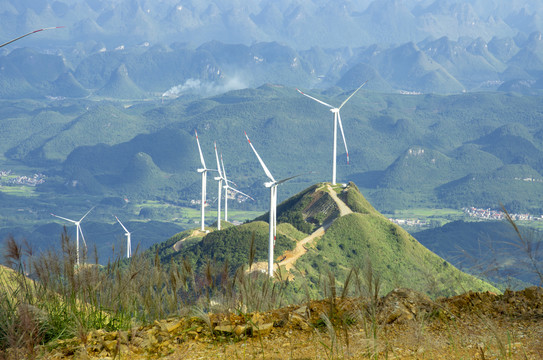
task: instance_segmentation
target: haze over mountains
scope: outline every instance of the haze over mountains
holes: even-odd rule
[[[348,91],[369,78],[368,89],[380,91],[402,91],[428,93],[453,93],[476,90],[496,90],[538,93],[543,86],[542,4],[537,1],[516,1],[504,3],[492,0],[464,1],[346,1],[341,3],[261,1],[249,4],[233,2],[152,1],[25,1],[3,0],[0,37],[7,39],[47,25],[65,25],[65,29],[41,33],[16,46],[31,46],[41,50],[37,53],[29,49],[1,49],[0,95],[4,98],[56,96],[83,97],[91,93],[104,97],[139,98],[163,95],[174,96],[186,92],[208,95],[246,87],[256,87],[268,82],[292,86],[325,88],[336,85]]]
[[[435,0],[366,0],[331,2],[314,0],[296,1],[257,0],[249,3],[237,1],[224,1],[166,0],[157,2],[145,0],[82,0],[70,1],[2,0],[2,6],[0,38],[10,38],[38,27],[63,25],[68,27],[68,31],[61,35],[46,34],[43,38],[53,45],[92,41],[97,45],[105,44],[109,47],[141,45],[147,42],[152,44],[182,42],[197,46],[212,40],[230,43],[250,44],[256,42],[277,41],[301,50],[315,46],[330,48],[366,46],[375,43],[386,45],[420,41],[429,37],[440,38],[446,36],[455,41],[464,36],[490,41],[494,37],[513,37],[519,32],[526,34],[543,30],[541,14],[543,6],[538,0],[516,0],[505,2],[495,0],[447,1]]]

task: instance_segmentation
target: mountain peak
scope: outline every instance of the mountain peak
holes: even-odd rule
[[[398,284],[424,292],[432,296],[437,296],[461,293],[467,288],[475,290],[495,290],[492,286],[457,269],[427,249],[404,230],[379,213],[364,197],[354,183],[343,184],[317,183],[277,205],[277,237],[275,249],[275,271],[287,276],[294,282],[294,287],[301,286],[300,280],[317,284],[319,276],[326,271],[333,272],[337,279],[343,279],[349,269],[371,265],[387,291],[395,288]],[[255,263],[252,263],[251,270],[264,270],[267,264],[268,213],[250,222],[218,231],[213,231],[201,238],[202,234],[191,240],[191,231],[185,232],[183,236],[177,236],[157,248],[163,248],[168,255],[162,259],[165,263],[172,261],[179,262],[183,259],[193,259],[197,268],[205,265],[202,253],[220,263],[227,261],[232,272],[247,263],[252,242],[255,249]]]

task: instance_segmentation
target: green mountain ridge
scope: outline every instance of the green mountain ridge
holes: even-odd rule
[[[62,177],[65,183],[89,175],[103,186],[108,195],[125,196],[114,183],[122,177],[122,170],[135,154],[142,152],[150,155],[153,161],[163,172],[173,175],[166,189],[168,199],[178,198],[180,193],[190,196],[182,201],[199,198],[198,176],[193,170],[199,165],[193,134],[195,129],[201,134],[204,156],[211,165],[214,157],[212,143],[216,140],[228,172],[244,192],[264,197],[259,174],[248,170],[259,164],[251,157],[242,131],[247,132],[263,153],[267,164],[279,178],[306,172],[312,174],[295,180],[305,186],[329,178],[332,119],[327,109],[299,94],[292,87],[268,84],[258,88],[232,91],[205,99],[181,98],[163,103],[133,102],[128,106],[115,102],[65,99],[46,103],[33,101],[15,102],[3,100],[1,129],[10,135],[0,146],[4,156],[25,166],[45,168],[44,172]],[[540,97],[516,96],[512,94],[481,93],[452,96],[381,94],[362,89],[341,111],[350,153],[349,166],[342,148],[338,152],[338,180],[343,181],[353,180],[363,188],[367,197],[382,211],[410,207],[449,207],[458,203],[451,201],[437,188],[472,174],[486,175],[492,180],[492,172],[505,165],[528,165],[541,174],[543,170],[543,131],[538,120],[541,109]],[[350,94],[336,88],[320,94],[310,93],[332,104],[339,104]],[[458,202],[480,208],[479,199],[471,197],[471,192],[459,193]],[[289,182],[279,194],[284,199],[295,192]],[[541,207],[531,200],[524,208],[531,213],[537,213]],[[424,149],[426,156],[407,156],[410,149]],[[496,199],[501,198],[499,187],[493,187]],[[58,182],[51,180],[49,185],[63,188]],[[418,192],[416,201],[411,190]],[[84,175],[76,175],[85,168]],[[291,156],[303,153],[303,157]],[[141,193],[153,193],[144,189]]]
[[[279,204],[277,208],[278,234],[275,250],[276,272],[286,272],[294,285],[300,292],[304,280],[314,291],[327,272],[333,273],[339,282],[345,281],[346,273],[353,268],[362,268],[371,264],[375,275],[379,277],[385,292],[397,287],[407,287],[436,296],[456,294],[470,290],[483,291],[488,290],[497,291],[493,286],[481,280],[462,272],[427,249],[400,227],[394,224],[374,209],[354,184],[331,186],[327,183],[318,183]],[[148,252],[149,256],[158,255],[165,264],[182,264],[187,261],[193,264],[195,271],[200,271],[211,262],[220,268],[227,266],[232,274],[241,266],[247,266],[252,242],[254,240],[256,269],[267,261],[267,243],[268,227],[264,215],[250,222],[218,231],[212,227],[207,234],[196,231],[186,231],[173,237],[164,243],[153,246]],[[296,251],[297,244],[321,227],[325,232],[305,244],[303,254]],[[294,268],[286,261],[296,255]],[[333,200],[336,194],[339,200]]]

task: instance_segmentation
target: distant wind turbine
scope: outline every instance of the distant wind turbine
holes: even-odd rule
[[[330,110],[334,115],[334,121],[333,144],[333,155],[332,178],[332,185],[336,185],[336,167],[337,145],[337,128],[338,122],[340,129],[341,133],[345,147],[347,158],[347,163],[349,163],[349,155],[346,142],[341,120],[340,114],[340,110],[361,88],[368,82],[366,81],[359,87],[337,108],[331,105],[302,92],[301,90],[297,89],[299,93],[313,100],[330,108]]]
[[[132,253],[131,250],[131,234],[118,218],[116,215],[115,217],[118,222],[122,227],[125,231],[125,235],[127,239],[127,258],[130,258]]]
[[[87,246],[87,245],[80,225],[81,221],[95,208],[93,207],[79,220],[78,221],[59,216],[52,213],[50,214],[53,216],[67,221],[72,223],[76,225],[76,258],[77,264],[79,267],[80,263],[80,259],[79,242],[79,238],[80,234],[84,244],[86,250]]]
[[[59,26],[57,27],[52,27],[44,28],[32,31],[24,35],[18,37],[0,45],[0,48],[5,46],[11,43],[30,35],[46,30],[62,28],[64,28],[64,26]]]
[[[204,219],[205,215],[206,197],[207,174],[207,171],[215,171],[217,170],[207,169],[205,162],[198,138],[197,131],[195,130],[196,139],[197,141],[202,168],[197,169],[197,173],[198,172],[202,174],[202,185],[201,208],[201,231],[204,232],[205,230],[205,226]]]
[[[254,201],[254,199],[250,196],[234,188],[229,185],[230,182],[227,178],[223,160],[221,153],[221,159],[222,175],[225,182],[224,189],[225,189],[224,202],[225,200],[224,209],[224,220],[228,222],[228,192],[229,190],[240,194]]]
[[[251,147],[259,161],[266,175],[271,181],[264,183],[265,187],[270,187],[270,199],[269,222],[269,239],[268,274],[271,277],[273,277],[273,268],[274,248],[276,237],[276,218],[277,196],[277,186],[289,180],[302,175],[300,174],[276,181],[257,152],[245,131],[245,135]]]

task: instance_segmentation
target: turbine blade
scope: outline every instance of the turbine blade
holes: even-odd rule
[[[195,132],[195,133],[198,146],[199,152],[200,157],[203,168],[203,169],[207,169],[203,155],[200,145],[196,129]]]
[[[0,48],[9,44],[25,37],[41,31],[53,29],[64,28],[64,26],[60,26],[56,27],[52,27],[44,28],[32,31],[28,33],[18,37],[0,45]]]
[[[369,81],[367,80],[360,86],[340,105],[338,109],[341,109],[356,93]]]
[[[254,201],[254,200],[255,199],[250,196],[234,188],[230,187],[228,189],[230,190],[238,193],[249,198]]]
[[[276,182],[276,185],[278,185],[288,181],[292,179],[300,176],[303,175],[308,174],[306,173],[302,173],[300,174],[299,174],[286,178],[280,180]]]
[[[71,222],[75,224],[77,223],[77,221],[63,217],[56,215],[52,213],[51,214],[52,216],[65,220]]]
[[[273,182],[275,182],[275,180],[263,161],[259,155],[245,132],[245,135],[251,147],[258,159],[264,171],[269,179]]]
[[[349,164],[349,154],[347,146],[343,129],[341,119],[339,111],[338,113],[338,121],[341,133],[345,147],[347,158],[347,164]]]
[[[116,215],[115,217],[118,222],[126,232],[126,233],[130,233],[129,232],[127,229],[118,218]]]
[[[93,207],[86,213],[85,214],[79,221],[80,223],[92,210],[96,207]]]
[[[333,109],[334,107],[332,105],[328,104],[305,93],[298,89],[296,89],[299,93],[315,101],[320,103]]]
[[[226,183],[227,186],[228,184],[228,182],[226,174],[223,160],[222,154],[221,152],[220,161],[221,159],[222,172],[224,179]]]
[[[219,162],[219,158],[217,150],[216,142],[214,142],[214,146],[216,158],[218,173],[219,173],[219,177],[223,178],[222,171],[221,173],[221,168]],[[222,154],[221,155],[222,157]]]
[[[81,226],[78,223],[77,228],[79,231],[82,239],[85,246],[85,249],[87,249],[87,246],[84,235],[83,234]]]
[[[222,173],[223,180],[225,181],[225,188],[230,188],[229,183],[234,184],[232,185],[236,186],[238,185],[236,183],[232,181],[227,179],[226,173],[223,160],[222,153],[221,153],[220,157],[221,161]]]

